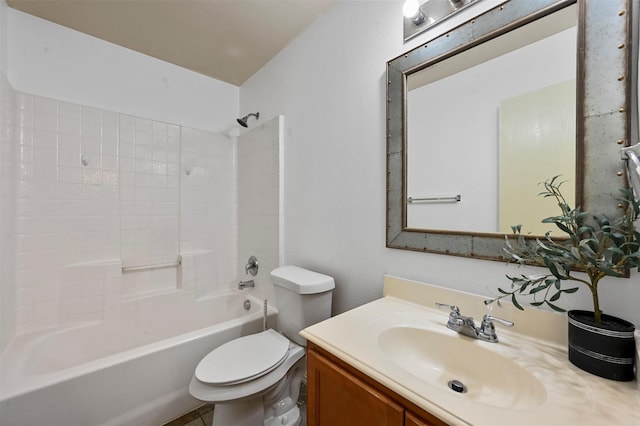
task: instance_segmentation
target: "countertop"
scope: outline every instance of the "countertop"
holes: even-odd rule
[[[500,360],[507,359],[522,367],[542,384],[542,388],[515,384],[518,388],[518,395],[488,395],[485,388],[482,401],[471,389],[466,393],[457,393],[448,389],[445,384],[421,380],[415,371],[409,371],[393,361],[378,343],[381,332],[394,327],[419,327],[461,339],[469,339],[446,328],[448,312],[432,308],[436,301],[460,306],[462,314],[479,318],[488,310],[483,304],[483,297],[385,275],[385,288],[384,297],[307,328],[301,332],[302,336],[422,408],[452,425],[584,425],[600,424],[623,425],[640,425],[640,388],[637,380],[629,382],[619,382],[601,378],[582,371],[568,361],[566,345],[566,316],[535,309],[519,311],[507,304],[493,310],[492,315],[513,321],[516,325],[512,330],[496,325],[500,343],[493,343],[470,339],[471,344],[480,346],[495,353],[496,363],[474,363],[474,359],[469,359],[469,368],[483,368],[485,372],[500,374]],[[636,346],[640,349],[640,334],[636,331]]]

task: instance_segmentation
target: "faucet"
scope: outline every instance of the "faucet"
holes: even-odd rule
[[[255,287],[255,283],[254,280],[249,280],[247,281],[240,281],[238,285],[238,288],[241,290],[250,287]]]
[[[245,276],[247,274],[251,274],[252,276],[256,276],[258,272],[259,266],[258,261],[256,257],[252,255],[253,256],[250,256],[244,268],[245,272]]]
[[[495,331],[494,321],[508,327],[513,327],[514,323],[503,319],[492,316],[488,314],[484,315],[480,327],[476,327],[475,323],[472,317],[461,315],[459,306],[440,303],[436,302],[436,306],[440,308],[450,308],[450,313],[447,325],[448,328],[460,334],[470,337],[495,343],[498,343],[498,337]]]

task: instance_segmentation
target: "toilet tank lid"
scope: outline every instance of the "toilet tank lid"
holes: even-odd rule
[[[332,277],[295,266],[282,266],[273,270],[271,273],[272,282],[276,285],[286,288],[299,294],[309,294],[320,293],[331,290],[335,288],[335,283]]]

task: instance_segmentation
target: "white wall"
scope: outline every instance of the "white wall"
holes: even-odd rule
[[[5,0],[0,0],[0,72],[6,76],[8,67],[8,33],[7,28],[8,26],[7,21],[8,7]]]
[[[12,160],[15,156],[13,110],[14,102],[14,93],[8,84],[0,85],[0,135],[0,354],[15,332],[15,288],[13,284],[15,277],[15,228],[14,224],[15,216],[15,174]],[[0,72],[0,79],[4,79],[4,75]]]
[[[13,9],[8,8],[8,33],[10,41],[8,48],[8,60],[12,64],[7,77],[16,90],[51,98],[194,128],[219,132],[228,131],[236,123],[235,119],[238,115],[238,87],[205,76],[38,18]]]
[[[8,108],[17,121],[17,136],[8,144],[15,153],[7,156],[1,172],[13,171],[16,175],[3,190],[0,203],[16,202],[4,211],[13,214],[2,221],[14,225],[16,243],[2,238],[2,261],[11,267],[1,275],[3,343],[13,334],[69,321],[102,318],[140,297],[179,289],[192,298],[231,288],[237,275],[236,241],[237,235],[235,156],[235,138],[218,133],[237,129],[239,88],[65,28],[9,8],[0,0],[2,40],[6,40],[9,81],[16,87],[16,104]],[[177,276],[175,268],[120,274],[120,266],[175,260],[179,253],[183,259],[182,275]]]
[[[14,91],[6,78],[7,64],[7,6],[5,0],[0,0],[0,352],[2,352],[5,346],[15,333],[15,290],[13,283],[15,276],[13,266],[15,262],[15,247],[14,214],[15,206],[14,197],[15,175],[12,161],[15,155],[14,142],[14,122],[13,118],[14,100]]]
[[[457,19],[450,20],[406,44],[402,42],[401,0],[359,2],[346,0],[339,2],[297,39],[239,89],[44,21],[11,9],[7,9],[9,81],[20,91],[160,121],[216,131],[230,129],[240,111],[261,111],[261,120],[280,114],[287,116],[285,140],[285,262],[309,267],[336,277],[335,311],[339,312],[381,296],[382,274],[389,273],[453,288],[485,294],[499,285],[507,285],[503,274],[522,272],[502,263],[385,249],[385,62],[460,22],[486,5],[496,4],[499,0],[487,0],[470,8]],[[636,307],[640,302],[639,277],[635,272],[630,280],[605,281],[603,288],[615,285],[618,289],[602,294],[603,308],[640,324],[640,315]],[[588,308],[588,298],[584,295],[574,304]]]
[[[258,110],[266,117],[282,114],[287,117],[285,140],[285,262],[311,268],[334,276],[337,284],[334,296],[334,312],[340,312],[382,296],[382,275],[386,273],[486,295],[498,286],[508,286],[504,273],[516,274],[524,271],[501,263],[390,249],[385,249],[385,193],[386,171],[385,144],[385,82],[386,62],[452,26],[455,21],[450,21],[406,44],[402,42],[401,1],[379,1],[373,2],[340,1],[240,88],[240,110]],[[608,280],[603,285],[602,303],[604,310],[640,324],[640,275],[634,273],[630,280]],[[589,307],[588,295],[581,291],[581,296],[566,300],[566,307]]]

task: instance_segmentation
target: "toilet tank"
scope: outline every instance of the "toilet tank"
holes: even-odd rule
[[[332,277],[295,266],[283,266],[275,269],[271,272],[271,278],[274,285],[275,297],[275,304],[278,309],[278,330],[291,340],[306,347],[306,340],[298,334],[302,329],[329,318],[331,314],[332,289],[336,286]]]

